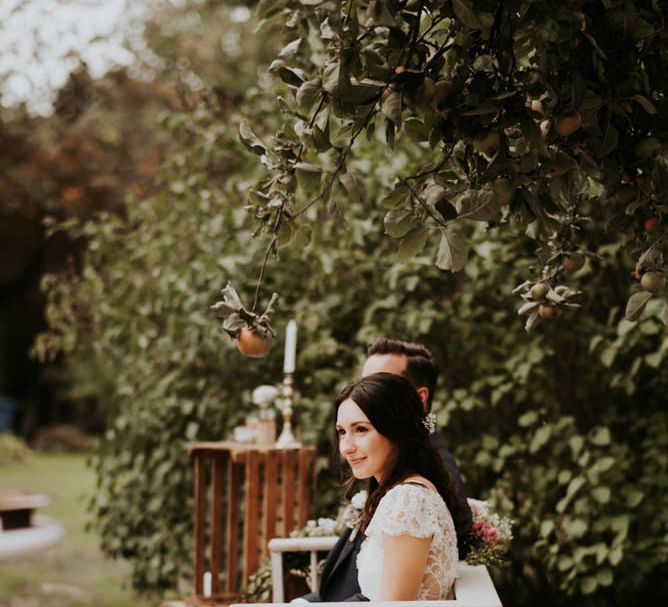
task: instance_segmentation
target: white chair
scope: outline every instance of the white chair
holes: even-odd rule
[[[455,599],[444,601],[410,601],[402,602],[402,607],[503,607],[486,567],[469,565],[461,560],[458,565],[458,575],[455,585]],[[268,545],[271,557],[273,590],[273,605],[284,604],[283,573],[282,556],[284,552],[310,552],[311,573],[309,584],[312,590],[317,589],[318,583],[316,567],[318,552],[327,551],[333,547],[338,538],[334,537],[317,537],[313,538],[279,538],[271,540]],[[364,604],[370,607],[393,607],[395,602],[370,602]],[[337,603],[322,603],[329,607],[350,607],[350,603],[339,602]],[[254,605],[267,607],[267,603],[257,604],[233,605],[232,607],[248,607]]]

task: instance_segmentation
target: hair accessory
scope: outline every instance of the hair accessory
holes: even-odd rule
[[[423,418],[422,423],[427,430],[430,434],[435,432],[436,426],[436,418],[433,413],[429,413]]]

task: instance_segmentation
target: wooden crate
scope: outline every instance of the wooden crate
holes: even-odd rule
[[[274,537],[287,537],[292,530],[303,527],[308,519],[314,515],[315,503],[315,449],[311,447],[280,449],[224,442],[191,444],[188,451],[193,460],[195,476],[195,517],[194,596],[190,602],[197,604],[224,604],[234,601],[251,574],[255,572],[268,552],[267,542]],[[204,597],[204,572],[212,574],[212,597]]]

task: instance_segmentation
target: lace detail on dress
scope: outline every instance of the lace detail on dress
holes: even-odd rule
[[[457,541],[454,525],[452,518],[441,496],[431,489],[421,486],[406,484],[401,484],[394,487],[383,496],[365,532],[366,536],[357,558],[359,583],[363,594],[372,601],[380,598],[383,563],[382,534],[393,535],[408,535],[421,538],[432,536],[425,573],[416,600],[442,600],[454,598],[453,590],[458,558]]]

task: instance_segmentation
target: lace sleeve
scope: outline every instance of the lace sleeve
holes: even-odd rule
[[[393,487],[380,501],[376,511],[366,531],[366,535],[377,533],[383,533],[389,535],[408,535],[419,538],[431,537],[438,529],[438,520],[430,503],[430,490],[418,486],[405,484]]]

